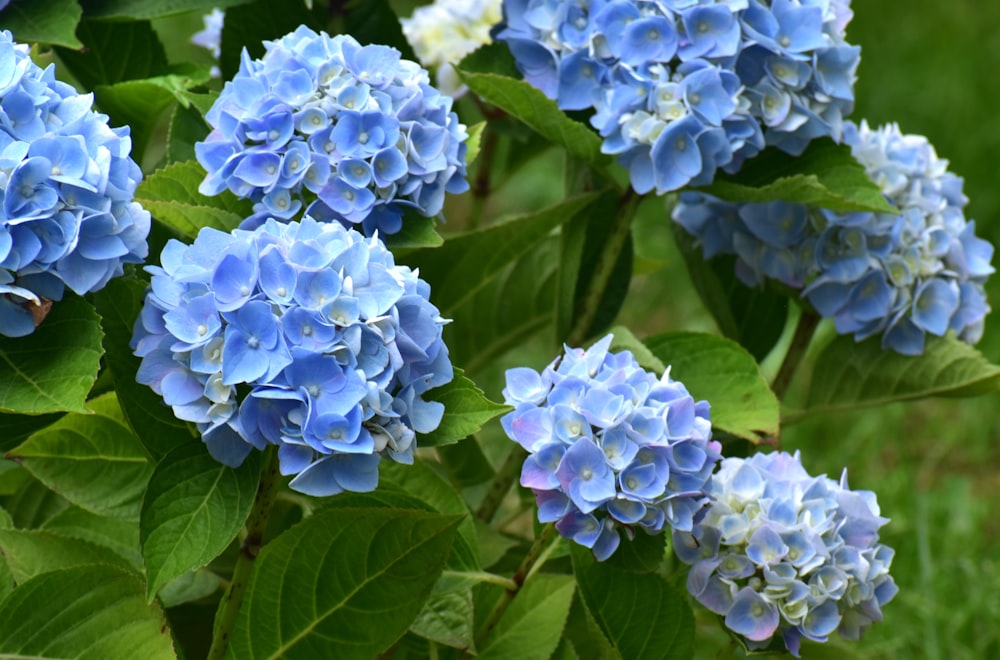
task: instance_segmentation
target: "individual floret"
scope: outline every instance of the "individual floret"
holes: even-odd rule
[[[743,638],[750,649],[764,649],[781,635],[786,648],[797,657],[802,638],[824,643],[834,631],[855,641],[872,622],[882,620],[882,608],[898,591],[889,571],[894,551],[878,542],[878,529],[889,521],[881,516],[875,495],[868,491],[849,490],[845,471],[839,483],[823,475],[812,478],[801,465],[799,454],[777,452],[744,458],[725,458],[706,489],[711,501],[698,515],[692,531],[674,529],[674,545],[677,555],[691,566],[687,582],[688,591],[704,606],[725,618],[725,625]]]
[[[705,501],[703,489],[720,456],[721,444],[712,441],[708,402],[695,402],[682,383],[670,379],[669,370],[660,378],[640,367],[630,352],[608,353],[612,338],[610,334],[587,350],[566,348],[565,353],[539,373],[529,368],[513,368],[506,373],[505,401],[516,408],[500,420],[507,435],[530,453],[523,466],[520,483],[535,492],[540,522],[554,522],[559,534],[591,549],[597,560],[604,560],[616,550],[620,542],[619,530],[631,539],[638,527],[651,534],[662,532],[665,525],[691,531],[694,514]]]
[[[152,281],[131,344],[142,361],[136,379],[160,394],[179,419],[196,423],[211,454],[224,465],[239,466],[251,450],[277,444],[282,474],[296,474],[290,486],[309,495],[333,495],[343,490],[369,491],[377,487],[379,459],[384,456],[403,463],[411,463],[416,433],[431,433],[440,423],[444,406],[421,397],[428,390],[451,381],[453,372],[441,332],[444,321],[429,300],[429,286],[406,266],[399,266],[377,236],[368,238],[337,223],[318,223],[307,216],[303,221],[284,224],[270,219],[256,229],[226,233],[206,227],[190,247],[172,239],[163,250],[160,266],[149,266]]]
[[[491,43],[490,29],[501,20],[501,0],[436,0],[430,4],[417,7],[410,18],[401,19],[403,32],[421,63],[430,70],[434,70],[437,87],[443,93],[457,98],[466,91],[452,66],[458,63],[467,55],[484,45]]]
[[[852,109],[854,80],[860,50],[844,41],[844,28],[851,15],[847,1],[772,0],[665,1],[643,0],[504,0],[504,25],[497,38],[507,43],[525,79],[567,110],[594,109],[591,122],[604,139],[602,151],[615,155],[628,168],[633,187],[642,194],[654,189],[659,193],[711,182],[717,169],[735,172],[746,158],[756,155],[767,143],[796,155],[816,136],[840,137],[842,117]]]
[[[111,278],[123,273],[123,263],[141,263],[148,253],[149,213],[132,200],[134,191],[142,176],[139,166],[130,158],[131,143],[129,127],[110,129],[107,116],[92,111],[93,95],[79,95],[72,86],[55,79],[54,64],[42,69],[31,61],[28,46],[15,43],[10,32],[2,31],[0,35],[0,336],[24,336],[33,332],[47,302],[61,300],[66,287],[81,295],[102,288]]]
[[[926,137],[902,134],[896,124],[873,130],[864,122],[859,126],[845,122],[845,142],[899,213],[841,213],[784,202],[733,204],[699,193],[683,193],[672,217],[701,241],[706,259],[721,253],[737,254],[736,273],[749,286],[760,285],[767,277],[802,290],[802,294],[823,317],[832,317],[839,333],[852,334],[858,341],[881,333],[883,346],[905,355],[922,354],[927,333],[940,336],[953,329],[961,340],[974,344],[982,335],[984,318],[989,309],[983,284],[994,269],[990,264],[994,246],[974,235],[975,223],[965,219],[963,209],[968,200],[962,192],[962,179],[947,171],[947,161],[939,159]]]
[[[348,35],[327,36],[303,26],[278,40],[267,42],[264,57],[253,61],[244,49],[238,74],[230,81],[205,117],[213,129],[205,141],[196,144],[196,156],[208,173],[198,190],[212,196],[226,189],[254,201],[256,214],[247,227],[271,217],[288,221],[300,211],[304,201],[310,204],[306,213],[317,219],[362,225],[365,233],[395,234],[401,228],[403,211],[410,208],[427,217],[440,216],[446,194],[467,190],[465,155],[467,132],[451,109],[452,100],[428,84],[427,72],[414,62],[402,59],[396,49],[377,45],[363,46]]]

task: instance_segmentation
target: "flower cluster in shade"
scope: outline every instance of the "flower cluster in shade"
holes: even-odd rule
[[[704,486],[720,457],[721,444],[712,440],[708,402],[695,402],[682,383],[670,379],[669,370],[660,378],[642,368],[628,350],[610,354],[611,334],[586,350],[568,348],[540,373],[524,366],[507,371],[505,401],[516,408],[500,420],[508,436],[528,451],[519,483],[535,492],[540,522],[553,522],[561,535],[591,549],[597,560],[605,560],[619,547],[621,532],[631,539],[638,527],[651,534],[660,533],[666,525],[691,531],[694,516],[705,501]]]
[[[964,342],[975,343],[982,334],[984,318],[989,309],[983,283],[994,270],[990,263],[994,246],[975,236],[975,223],[965,219],[962,179],[947,171],[947,161],[939,159],[930,143],[923,136],[903,135],[895,124],[872,130],[864,121],[860,126],[845,122],[845,141],[898,213],[841,213],[784,202],[732,204],[701,193],[683,193],[673,213],[674,219],[701,241],[705,258],[722,253],[737,254],[736,273],[750,287],[770,278],[799,289],[823,317],[832,317],[838,331],[861,340],[881,333],[883,346],[903,354],[922,354],[927,333],[940,336],[953,329]]]
[[[435,83],[443,93],[456,97],[464,93],[465,89],[452,66],[480,47],[491,42],[490,29],[501,20],[501,0],[436,0],[430,4],[415,8],[412,17],[401,19],[403,32],[421,63],[429,69],[435,70]]]
[[[225,18],[225,11],[214,7],[212,11],[202,17],[204,28],[192,35],[190,40],[193,44],[209,50],[213,58],[218,62],[221,54],[221,35]],[[211,76],[217,78],[222,76],[217,64],[211,68]]]
[[[603,138],[602,151],[616,155],[629,172],[633,188],[642,194],[654,189],[659,193],[711,182],[718,168],[733,171],[768,144],[797,156],[814,137],[840,137],[842,118],[853,108],[853,87],[860,49],[845,42],[844,29],[852,16],[848,0],[577,0],[504,0],[504,27],[496,36],[507,43],[525,79],[567,110],[594,109],[590,121]]]
[[[673,530],[676,555],[691,566],[686,588],[703,606],[724,617],[726,626],[741,636],[752,649],[766,648],[781,634],[785,647],[797,657],[802,638],[824,643],[834,631],[855,641],[872,622],[882,620],[882,608],[898,590],[889,572],[894,550],[879,543],[878,529],[889,521],[881,516],[874,492],[849,490],[845,472],[839,483],[825,476],[811,477],[803,467],[798,454],[776,452],[744,458],[725,458],[706,490],[712,500],[699,515],[692,531]]]
[[[148,266],[152,281],[135,328],[131,347],[142,359],[136,379],[160,394],[178,418],[196,424],[210,453],[224,465],[239,466],[251,450],[277,444],[282,474],[295,474],[291,487],[309,495],[330,495],[343,491],[370,491],[377,486],[380,457],[411,463],[416,433],[429,433],[439,426],[444,406],[422,399],[425,391],[451,381],[453,372],[441,331],[444,321],[429,298],[429,286],[406,266],[398,266],[381,241],[335,223],[321,223],[307,217],[300,222],[283,223],[270,219],[255,229],[226,233],[205,227],[190,247],[172,239],[161,254],[161,266]]]
[[[30,307],[61,299],[67,287],[80,295],[102,288],[111,278],[123,273],[123,263],[141,263],[148,253],[149,213],[133,200],[133,193],[143,174],[131,157],[130,128],[109,128],[107,116],[92,111],[93,95],[79,95],[73,87],[56,79],[53,64],[43,69],[30,59],[28,46],[15,43],[9,31],[0,34],[0,336],[23,336],[33,332],[36,324]]]
[[[196,144],[196,157],[208,173],[198,190],[212,196],[226,189],[255,202],[255,215],[244,224],[251,227],[267,218],[292,219],[308,201],[307,214],[319,220],[362,225],[364,233],[394,234],[401,228],[404,210],[411,209],[426,217],[440,216],[446,194],[466,191],[466,130],[452,110],[452,100],[428,84],[428,73],[416,63],[401,58],[397,49],[378,45],[363,46],[348,35],[327,36],[303,26],[278,40],[267,42],[264,57],[253,61],[244,49],[239,72],[228,82],[205,118],[213,129],[205,140]]]

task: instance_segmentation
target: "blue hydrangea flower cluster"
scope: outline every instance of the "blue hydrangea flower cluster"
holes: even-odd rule
[[[811,477],[802,466],[799,455],[777,452],[744,458],[725,458],[706,490],[711,499],[691,531],[674,530],[674,546],[679,557],[691,566],[686,587],[703,606],[724,617],[726,626],[743,637],[752,649],[767,648],[778,633],[782,635],[785,647],[797,657],[802,638],[824,643],[837,629],[843,637],[856,640],[871,622],[882,620],[882,608],[898,591],[889,571],[894,551],[878,542],[878,529],[889,521],[881,516],[874,492],[849,490],[845,472],[839,483],[824,476]]]
[[[983,285],[992,271],[993,245],[975,236],[975,222],[966,220],[963,209],[968,200],[962,193],[962,179],[947,171],[947,161],[939,159],[926,137],[902,134],[895,124],[876,129],[846,122],[845,141],[890,202],[901,212],[897,215],[882,213],[840,213],[783,202],[733,204],[699,193],[683,193],[672,217],[701,241],[705,258],[722,253],[737,254],[736,274],[749,286],[759,285],[768,277],[802,290],[803,294],[823,317],[832,317],[838,331],[860,340],[882,333],[882,346],[906,355],[922,354],[927,333],[940,336],[952,329],[965,342],[974,343],[981,337],[985,315],[990,310]]]
[[[525,79],[567,110],[595,109],[591,122],[604,139],[602,150],[617,157],[629,171],[633,187],[642,194],[654,189],[659,193],[711,182],[718,167],[732,172],[768,144],[798,156],[811,139],[822,136],[840,137],[842,118],[853,108],[853,86],[860,50],[844,41],[844,29],[852,16],[847,0],[608,0],[504,0],[504,26],[496,38],[507,42]]]
[[[295,474],[291,487],[309,495],[330,495],[343,491],[371,491],[377,486],[380,457],[411,464],[416,432],[429,433],[439,426],[444,406],[421,397],[428,390],[451,381],[453,375],[438,309],[428,301],[429,286],[406,266],[396,266],[392,255],[377,237],[368,238],[337,223],[321,223],[308,218],[287,224],[271,219],[255,229],[226,233],[205,227],[190,247],[174,240],[163,249],[160,266],[150,266],[151,285],[135,327],[132,348],[143,359],[136,379],[160,394],[179,419],[195,422],[211,454],[224,465],[239,466],[251,450],[277,444],[282,474]]]
[[[651,534],[661,532],[666,524],[678,529],[691,530],[695,513],[705,501],[703,488],[720,457],[721,444],[712,440],[708,402],[695,402],[682,383],[670,379],[669,370],[660,378],[642,368],[630,352],[608,353],[612,338],[610,334],[587,350],[569,348],[540,373],[528,368],[512,368],[506,375],[505,401],[516,408],[500,420],[507,435],[530,453],[523,466],[520,483],[535,492],[540,522],[553,522],[561,535],[591,549],[597,560],[605,560],[620,546],[620,531],[631,539],[638,527]]]
[[[102,288],[112,277],[122,274],[123,263],[142,263],[148,253],[149,213],[131,199],[142,174],[137,164],[130,158],[131,144],[128,127],[111,129],[106,116],[92,111],[93,95],[79,95],[73,87],[55,79],[54,66],[42,69],[31,61],[28,46],[15,43],[10,32],[0,30],[0,336],[23,336],[32,333],[37,325],[32,311],[45,307],[46,301],[61,300],[66,287],[80,295]]]
[[[190,40],[193,44],[209,50],[217,63],[221,54],[221,35],[225,19],[225,10],[214,8],[202,17],[204,28],[192,35]],[[211,68],[211,76],[217,78],[222,76],[217,64]]]
[[[428,84],[428,73],[416,63],[402,59],[397,49],[376,45],[363,46],[349,35],[328,36],[303,26],[280,39],[267,43],[264,58],[253,61],[244,50],[239,72],[227,84],[206,117],[213,129],[204,142],[196,143],[196,157],[208,173],[198,190],[212,196],[226,189],[255,202],[256,216],[246,223],[249,228],[269,217],[290,220],[301,210],[304,198],[312,201],[306,213],[320,220],[338,220],[348,226],[361,223],[365,233],[395,234],[401,228],[403,211],[409,207],[428,217],[441,215],[445,194],[467,190],[465,155],[467,132],[451,109],[452,100]]]

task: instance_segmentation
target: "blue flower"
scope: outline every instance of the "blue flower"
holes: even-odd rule
[[[697,515],[691,531],[674,529],[674,548],[681,560],[691,565],[687,586],[692,595],[710,610],[724,617],[726,626],[746,640],[749,649],[767,649],[780,635],[787,650],[798,657],[802,637],[822,643],[837,629],[844,637],[855,640],[869,624],[882,619],[882,608],[898,591],[889,571],[894,551],[878,542],[878,529],[889,521],[881,516],[874,493],[849,490],[845,472],[839,483],[824,476],[810,477],[801,464],[799,454],[775,453],[724,459],[705,490],[711,500]]]
[[[845,2],[819,3],[807,0],[673,1],[633,0],[584,0],[577,2],[554,2],[550,0],[505,0],[504,17],[496,38],[507,43],[524,78],[567,110],[594,109],[590,122],[604,139],[603,152],[615,154],[629,171],[633,188],[643,193],[654,189],[659,193],[711,182],[717,169],[733,172],[768,144],[797,155],[817,136],[841,137],[842,117],[851,111],[859,49],[844,42],[844,31],[851,14]]]
[[[772,279],[799,290],[821,316],[831,318],[840,334],[852,334],[858,341],[881,334],[883,347],[911,356],[923,353],[926,334],[942,336],[951,331],[970,344],[981,338],[985,315],[989,312],[984,285],[992,271],[993,245],[975,236],[975,222],[965,220],[961,179],[947,171],[947,162],[939,159],[928,141],[920,136],[902,134],[896,125],[875,129],[847,122],[844,126],[845,140],[872,180],[900,213],[838,213],[785,202],[733,204],[698,193],[682,193],[672,218],[701,241],[705,258],[726,253],[737,255],[736,274],[750,287]]]
[[[690,531],[695,513],[704,503],[703,486],[720,457],[720,444],[712,440],[707,402],[695,402],[683,385],[664,374],[661,379],[640,367],[630,352],[608,353],[613,336],[609,335],[587,350],[566,348],[564,353],[540,373],[523,366],[508,370],[504,397],[515,409],[500,419],[506,434],[529,452],[521,473],[521,484],[535,492],[540,522],[555,522],[559,533],[591,549],[598,560],[604,560],[618,548],[621,532],[631,539],[638,527],[651,534],[661,532],[666,524]]]
[[[10,33],[3,30],[0,34],[0,236],[0,336],[22,336],[32,333],[37,325],[32,309],[38,314],[45,301],[61,300],[66,287],[80,295],[103,288],[112,277],[122,274],[124,263],[142,263],[148,253],[147,238],[151,222],[149,213],[131,199],[142,175],[138,165],[129,156],[131,145],[128,128],[110,129],[107,116],[93,112],[91,95],[79,95],[71,86],[56,80],[54,67],[40,68],[31,61],[28,47],[14,42]]]
[[[196,423],[211,454],[226,465],[239,465],[250,451],[277,444],[282,474],[295,474],[291,487],[311,495],[330,495],[346,490],[373,490],[381,457],[411,463],[416,434],[433,432],[441,421],[443,405],[422,398],[428,390],[451,381],[453,370],[440,333],[445,322],[428,299],[429,287],[409,267],[395,265],[393,256],[376,237],[368,238],[337,223],[320,223],[309,218],[286,225],[270,219],[253,230],[238,229],[229,234],[204,228],[190,246],[171,240],[161,254],[161,265],[147,267],[153,278],[134,331],[132,348],[142,358],[137,380],[160,394],[178,418]]]
[[[440,94],[428,84],[427,73],[415,63],[401,59],[397,50],[377,45],[363,46],[346,34],[333,37],[303,27],[266,45],[264,57],[254,61],[244,52],[239,72],[227,84],[206,117],[213,129],[204,142],[196,144],[196,156],[208,173],[198,190],[212,196],[226,189],[255,201],[255,215],[243,225],[248,229],[271,217],[287,222],[305,205],[313,219],[361,225],[368,236],[377,230],[386,235],[400,230],[403,212],[409,208],[429,217],[441,216],[445,194],[466,191],[465,128],[451,110],[452,98]]]

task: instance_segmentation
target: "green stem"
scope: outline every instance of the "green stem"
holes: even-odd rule
[[[578,347],[587,339],[617,262],[628,237],[632,219],[641,197],[630,188],[622,196],[619,205],[619,212],[615,215],[603,249],[598,258],[592,275],[575,315],[575,320],[566,339],[568,345]]]
[[[517,589],[516,583],[512,580],[496,574],[485,572],[470,572],[443,570],[442,577],[468,578],[481,582],[493,584],[509,589]]]
[[[503,465],[498,469],[488,490],[475,514],[476,518],[488,524],[492,521],[504,497],[520,474],[524,460],[527,456],[527,452],[519,445],[515,445],[509,453]]]
[[[816,328],[821,320],[820,316],[810,310],[803,310],[798,321],[793,337],[780,367],[772,383],[771,388],[779,401],[783,400],[788,388],[801,361],[811,341]]]
[[[482,220],[483,211],[491,190],[492,167],[498,142],[497,134],[487,125],[484,129],[482,146],[478,158],[478,168],[472,188],[473,197],[468,220],[468,228],[472,230],[478,228]]]
[[[256,559],[263,544],[263,536],[281,481],[278,462],[278,455],[275,447],[270,447],[267,451],[266,463],[262,471],[257,493],[250,513],[245,525],[246,535],[242,543],[231,581],[224,597],[224,605],[218,616],[214,630],[212,644],[207,657],[211,660],[224,658],[245,593],[246,586]]]
[[[550,523],[544,527],[538,537],[533,544],[512,578],[512,583],[504,592],[488,618],[486,623],[480,630],[476,637],[476,645],[480,646],[499,622],[508,607],[529,577],[542,566],[552,551],[553,542],[557,537],[557,532],[554,525]]]

